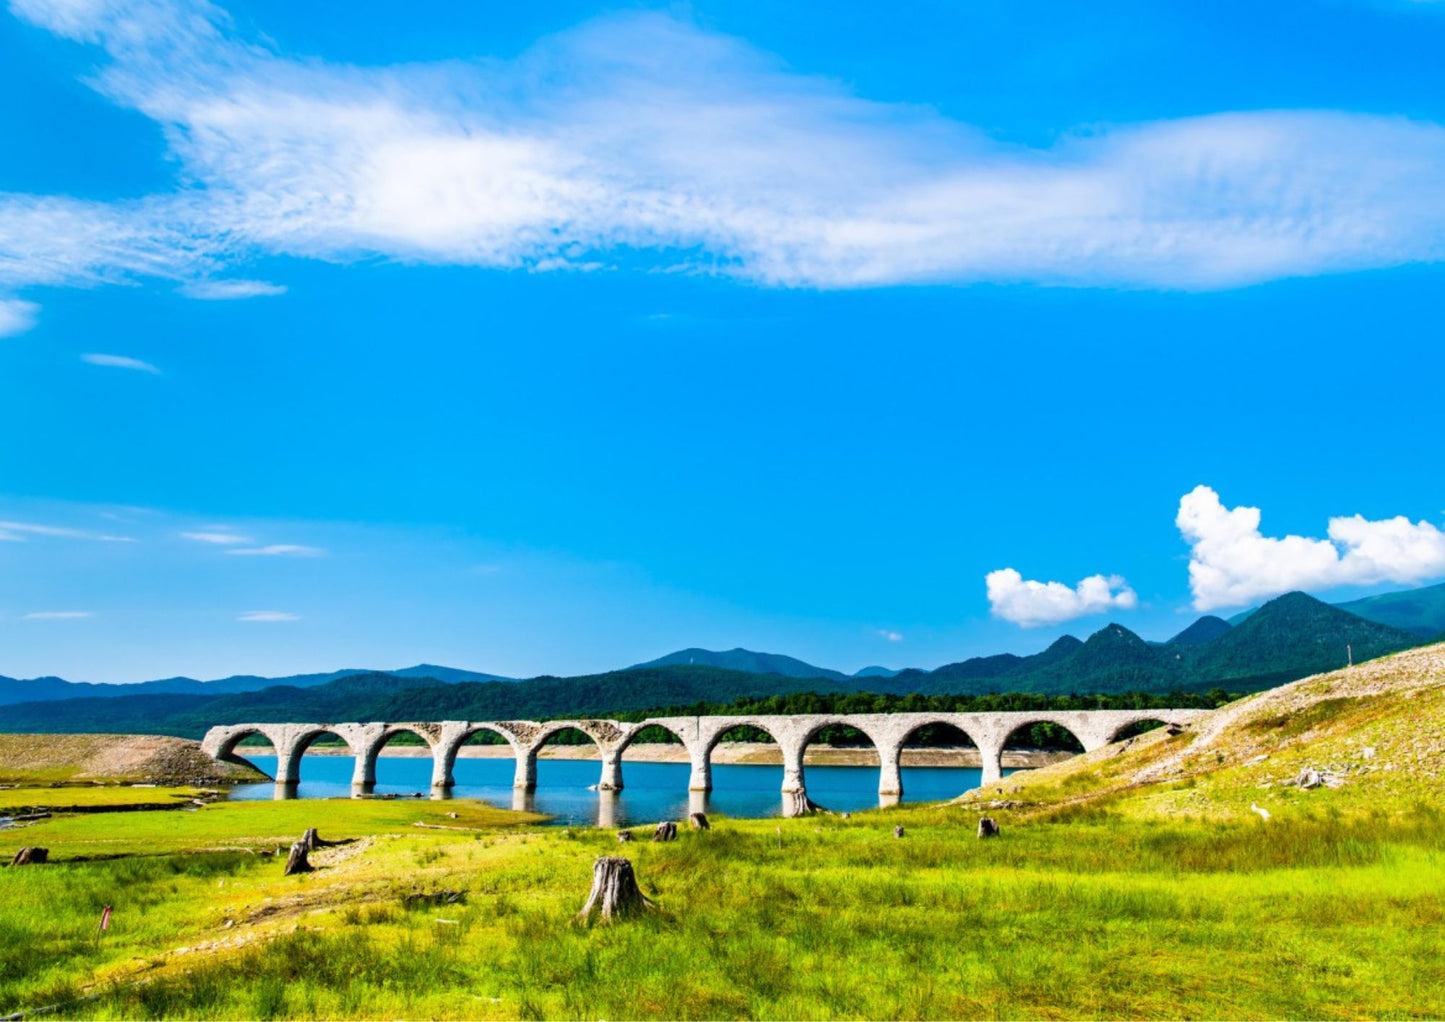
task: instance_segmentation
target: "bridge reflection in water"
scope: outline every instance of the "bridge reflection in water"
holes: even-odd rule
[[[713,791],[712,753],[725,734],[741,726],[761,730],[775,739],[782,757],[781,793],[785,810],[807,803],[804,751],[824,728],[839,725],[855,729],[871,742],[879,758],[877,795],[886,804],[903,796],[902,750],[914,733],[931,725],[946,725],[963,732],[978,749],[981,765],[978,787],[994,783],[1002,777],[1002,752],[1011,734],[1044,722],[1070,731],[1087,752],[1106,745],[1125,729],[1149,720],[1183,728],[1202,711],[1192,710],[1146,710],[971,713],[681,717],[652,718],[638,722],[586,719],[546,721],[485,721],[240,724],[212,728],[203,739],[204,751],[219,759],[235,759],[237,744],[253,735],[268,740],[276,753],[274,776],[279,797],[298,793],[300,762],[307,749],[322,735],[334,735],[346,744],[354,760],[352,787],[357,795],[375,791],[378,758],[384,746],[401,733],[419,737],[430,751],[430,792],[443,798],[454,786],[459,748],[479,732],[490,732],[509,745],[515,762],[512,788],[523,798],[537,788],[538,753],[544,743],[566,729],[579,730],[596,744],[600,759],[599,793],[623,790],[623,753],[644,729],[654,727],[669,731],[686,750],[689,799]],[[605,816],[607,800],[601,800],[598,815]]]

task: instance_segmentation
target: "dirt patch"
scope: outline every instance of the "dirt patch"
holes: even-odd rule
[[[51,735],[24,734],[20,735],[0,735],[0,782],[82,783],[86,782],[139,783],[180,786],[201,786],[266,780],[265,775],[245,765],[212,760],[195,741],[163,736],[86,734]]]

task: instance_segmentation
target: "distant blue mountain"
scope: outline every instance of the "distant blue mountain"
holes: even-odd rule
[[[247,675],[240,675],[208,681],[179,677],[129,684],[71,682],[55,677],[17,679],[0,676],[0,706],[29,702],[144,695],[220,695],[253,692],[273,687],[312,688],[353,676],[384,674],[407,679],[428,678],[447,683],[502,681],[516,680],[497,675],[440,666],[424,664],[387,672],[358,669],[270,678]]]
[[[848,676],[839,671],[818,667],[787,655],[756,652],[740,648],[727,651],[711,651],[699,648],[690,648],[677,651],[647,662],[635,665],[635,669],[670,666],[707,666],[755,674],[774,674],[792,678],[823,678],[835,681],[846,681]]]
[[[896,676],[900,671],[880,666],[867,666],[855,672],[851,677],[858,678],[866,678],[870,677],[889,678]]]

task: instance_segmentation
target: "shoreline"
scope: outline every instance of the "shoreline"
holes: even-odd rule
[[[900,764],[905,767],[935,767],[980,768],[981,762],[977,748],[938,747],[934,748],[904,748]],[[753,765],[782,766],[780,747],[771,743],[729,743],[715,746],[711,759],[712,765]],[[816,743],[806,747],[804,766],[878,766],[878,756],[871,746],[839,747]],[[690,762],[686,749],[681,744],[644,743],[628,746],[622,762],[686,764]],[[1002,759],[1003,768],[1032,768],[1045,766],[1071,758],[1073,753],[1041,750],[1005,750]],[[573,746],[546,745],[538,753],[538,759],[559,760],[600,760],[597,746],[590,744]],[[458,758],[477,759],[512,759],[512,751],[508,745],[465,745],[458,752]],[[380,756],[400,758],[430,758],[431,750],[427,746],[390,745],[381,749]],[[349,757],[353,754],[344,746],[329,745],[309,748],[306,754]],[[246,756],[247,747],[236,748],[236,755]]]

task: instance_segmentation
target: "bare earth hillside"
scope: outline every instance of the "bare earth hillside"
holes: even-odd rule
[[[1136,815],[1209,815],[1274,817],[1321,809],[1366,808],[1388,812],[1423,805],[1445,806],[1445,646],[1440,643],[1291,683],[1221,707],[1172,736],[1162,728],[1045,769],[1017,775],[964,796],[960,803],[1018,802],[1020,811],[1096,805]]]
[[[163,736],[82,734],[48,735],[0,735],[0,782],[13,783],[113,782],[200,785],[266,780],[263,774],[240,764],[217,762],[202,752],[198,742]]]

